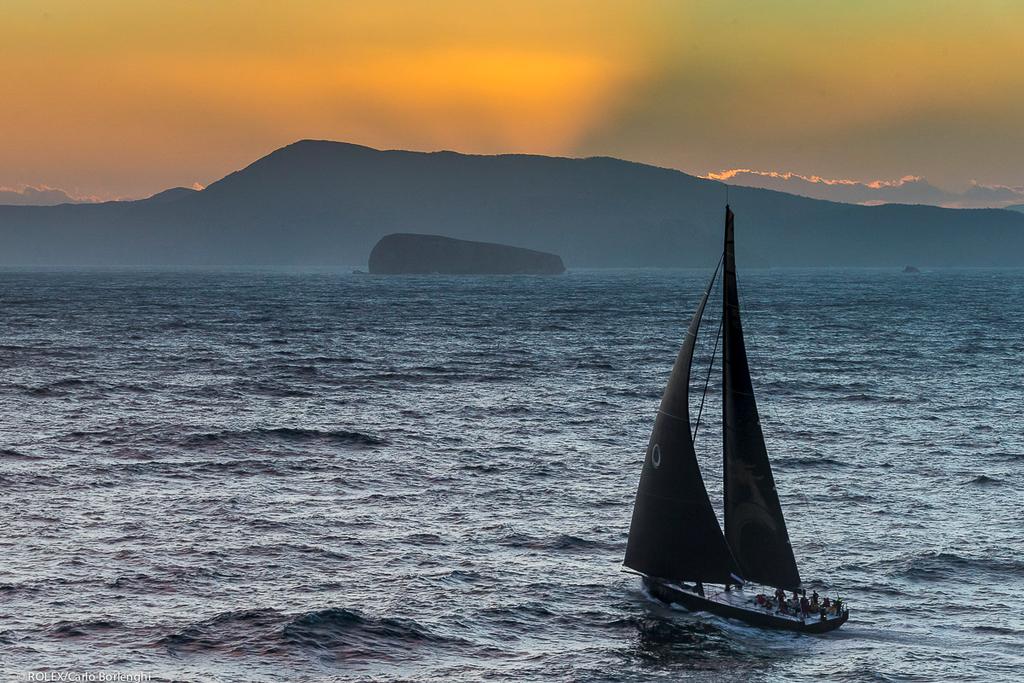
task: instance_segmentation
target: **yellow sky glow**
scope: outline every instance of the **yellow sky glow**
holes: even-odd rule
[[[673,0],[560,0],[495,3],[468,0],[268,3],[231,0],[204,2],[9,0],[0,5],[0,77],[6,106],[0,108],[0,186],[51,184],[83,195],[140,196],[171,186],[208,183],[276,148],[300,138],[326,138],[392,148],[583,155],[608,154],[701,172],[725,168],[784,168],[812,175],[865,178],[923,175],[940,182],[982,181],[1024,184],[1018,161],[1024,149],[1024,4],[994,0],[975,2],[685,2]]]

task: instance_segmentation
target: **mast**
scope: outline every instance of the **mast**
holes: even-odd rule
[[[723,443],[725,536],[744,577],[748,580],[793,590],[800,586],[800,578],[778,496],[761,428],[751,380],[740,318],[734,248],[734,216],[727,204],[726,211],[723,286]]]
[[[710,291],[718,272],[718,267],[698,306],[676,360],[662,399],[649,442],[634,507],[624,565],[648,576],[657,578],[722,583],[737,583],[739,571],[713,509],[701,475],[690,430],[689,399],[689,379],[696,338]]]

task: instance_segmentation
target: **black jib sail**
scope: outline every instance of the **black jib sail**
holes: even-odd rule
[[[648,447],[634,507],[624,564],[637,571],[656,578],[724,583],[736,583],[739,572],[711,504],[700,471],[690,430],[689,407],[689,378],[696,337],[711,288],[710,283],[691,322],[663,396]]]
[[[723,288],[723,419],[725,537],[745,579],[791,590],[800,586],[800,578],[780,504],[762,432],[750,375],[740,319],[736,275],[733,230],[734,214],[726,206],[726,223]]]

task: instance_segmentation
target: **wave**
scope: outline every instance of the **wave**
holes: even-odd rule
[[[579,369],[587,369],[614,370],[615,368],[613,364],[605,360],[596,360],[586,359],[577,361],[575,367]]]
[[[1004,575],[1016,578],[1024,571],[1024,561],[994,557],[968,557],[948,552],[928,552],[897,562],[890,575],[911,579],[928,581],[976,575],[980,573],[992,575]]]
[[[501,445],[492,447],[487,449],[494,452],[505,453],[512,453],[525,452],[529,449],[519,445],[513,445]]]
[[[0,593],[7,593],[11,594],[20,593],[36,593],[40,592],[40,587],[26,583],[5,583],[0,583]]]
[[[173,652],[197,652],[209,650],[219,650],[239,654],[255,651],[266,653],[267,647],[273,645],[272,637],[274,628],[283,620],[280,613],[272,609],[253,609],[221,613],[209,619],[190,625],[179,631],[162,637],[156,641],[156,645],[164,647]]]
[[[394,658],[395,651],[406,651],[424,645],[439,645],[463,643],[459,640],[438,636],[413,620],[387,617],[369,617],[352,610],[341,608],[329,608],[291,615],[272,609],[254,609],[226,612],[188,626],[174,633],[161,637],[156,644],[174,652],[220,651],[235,654],[270,654],[293,650],[312,650],[342,658]]]
[[[524,405],[511,405],[513,406],[502,407],[495,410],[495,414],[509,416],[526,415],[534,412],[531,407]]]
[[[314,365],[285,365],[278,368],[284,375],[293,375],[301,377],[310,377],[317,376],[319,372],[318,368]]]
[[[656,649],[666,645],[676,647],[698,646],[703,649],[714,645],[709,639],[722,632],[713,621],[693,621],[689,622],[673,619],[658,618],[650,616],[641,617],[636,616],[611,620],[604,624],[606,628],[623,629],[635,632],[641,650]]]
[[[169,580],[163,579],[156,579],[144,573],[137,573],[133,575],[116,576],[116,578],[105,581],[104,585],[108,588],[120,591],[127,591],[154,592],[154,586],[160,586],[165,589],[169,588]]]
[[[797,457],[793,458],[778,458],[780,465],[812,468],[819,467],[849,467],[850,463],[827,457]]]
[[[339,608],[330,608],[306,613],[293,618],[284,625],[282,635],[287,642],[304,647],[325,650],[339,650],[350,656],[385,654],[398,649],[408,649],[424,643],[445,643],[448,639],[435,635],[413,620],[396,618],[370,618],[351,610]]]
[[[501,544],[509,547],[536,550],[573,551],[578,551],[596,549],[614,550],[619,548],[618,545],[596,540],[586,539],[568,534],[560,534],[546,538],[537,538],[518,533],[514,533],[500,540]]]
[[[226,430],[218,432],[193,434],[184,439],[183,443],[188,446],[205,446],[214,444],[256,440],[265,441],[280,441],[296,443],[309,443],[316,442],[360,446],[378,446],[387,443],[382,439],[362,432],[343,430],[324,430],[282,427],[283,428],[259,428],[248,430]]]
[[[973,630],[982,633],[1001,635],[1020,636],[1024,631],[1012,628],[990,625],[980,625],[973,627]]]
[[[281,476],[285,474],[277,464],[262,460],[254,459],[222,459],[222,460],[190,462],[180,466],[175,465],[169,473],[174,474],[179,467],[187,468],[191,472],[199,474],[230,474],[238,476]]]
[[[1006,460],[1013,461],[1018,460],[1024,458],[1024,452],[1014,452],[1000,451],[992,453],[992,456],[998,458]]]
[[[500,466],[488,463],[484,463],[480,464],[466,464],[461,466],[460,469],[467,471],[486,473],[493,473],[502,471]]]
[[[985,475],[979,475],[965,483],[984,486],[1000,485],[1004,483],[1003,480]]]
[[[445,583],[450,583],[459,584],[463,583],[474,584],[478,583],[484,579],[483,575],[475,571],[469,570],[454,570],[439,579]]]
[[[351,364],[361,362],[363,359],[347,356],[325,356],[322,355],[309,358],[307,360],[318,363]]]
[[[96,385],[96,382],[91,380],[86,380],[78,378],[63,378],[65,379],[58,380],[47,386],[54,388],[71,388]]]
[[[0,476],[0,483],[5,487],[18,487],[22,486],[31,487],[60,487],[63,482],[56,477],[48,474],[39,474],[29,471],[20,472],[16,471],[12,471]]]
[[[502,628],[509,633],[519,633],[526,629],[533,629],[536,623],[545,623],[556,617],[555,613],[541,604],[513,604],[513,605],[498,607],[499,606],[481,608],[478,613],[480,617],[493,624]]]
[[[612,395],[631,398],[654,399],[660,399],[663,392],[659,389],[646,389],[648,390],[626,389],[608,389],[605,393]]]
[[[403,542],[415,545],[442,545],[444,542],[439,535],[431,533],[420,532],[405,536],[402,540]]]
[[[19,385],[12,385],[16,388],[31,396],[43,398],[52,397],[68,396],[77,390],[88,388],[98,388],[102,385],[95,381],[76,378],[65,378],[42,385],[35,386]]]
[[[284,385],[278,382],[260,381],[246,381],[236,383],[235,388],[239,391],[249,394],[287,398],[294,398],[313,397],[317,395],[315,391]],[[217,389],[205,387],[201,390],[212,396],[219,396],[222,392]]]
[[[855,393],[853,394],[848,394],[838,397],[837,400],[845,402],[864,403],[885,403],[897,405],[906,405],[924,403],[928,401],[926,398],[915,398],[896,396],[888,396],[872,395],[864,393]]]
[[[310,555],[329,560],[348,560],[352,559],[350,555],[340,551],[316,545],[301,543],[274,543],[272,544],[256,544],[248,546],[245,554],[256,557],[264,556],[273,557],[287,556],[291,554]]]
[[[23,453],[17,450],[4,448],[5,449],[0,449],[0,460],[25,461],[33,461],[47,459],[41,456]]]
[[[513,373],[493,374],[478,374],[441,366],[421,366],[399,370],[391,370],[360,375],[351,378],[350,381],[365,385],[377,385],[384,384],[395,385],[403,383],[413,384],[415,383],[448,385],[458,382],[472,382],[487,383],[512,382],[517,378]]]
[[[47,632],[53,636],[69,638],[74,637],[82,637],[123,627],[122,623],[114,620],[102,619],[91,619],[93,620],[75,621],[68,621],[64,620],[56,622],[47,628]]]

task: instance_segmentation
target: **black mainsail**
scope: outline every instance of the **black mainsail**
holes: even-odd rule
[[[689,405],[689,379],[696,338],[711,288],[718,273],[717,268],[691,322],[663,396],[649,443],[635,502],[624,564],[650,577],[677,580],[736,583],[739,571],[709,499],[697,460],[690,428]]]
[[[801,582],[777,492],[762,432],[750,375],[740,319],[736,274],[733,231],[734,216],[727,205],[723,283],[723,428],[725,537],[745,579],[772,586],[795,589]]]

